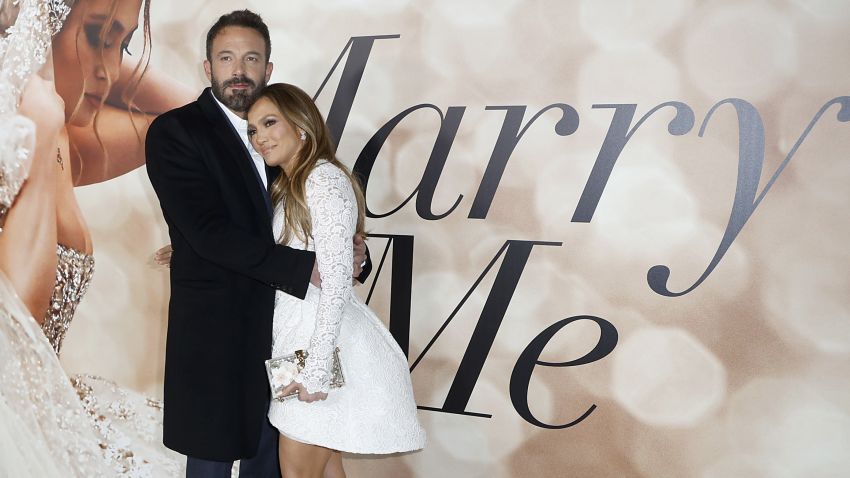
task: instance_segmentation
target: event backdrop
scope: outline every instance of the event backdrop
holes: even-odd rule
[[[376,268],[368,283],[358,288],[408,351],[416,397],[430,442],[423,452],[386,458],[346,460],[351,476],[392,477],[812,477],[845,476],[850,466],[850,274],[848,207],[850,200],[850,98],[850,4],[839,0],[715,1],[396,0],[246,1],[153,0],[151,14],[153,49],[151,67],[199,90],[206,84],[201,65],[206,30],[220,14],[242,6],[261,13],[271,28],[275,80],[295,83],[314,95],[339,141],[339,157],[367,178],[369,246]],[[168,241],[158,204],[143,168],[113,181],[76,190],[96,243],[97,274],[61,357],[70,370],[97,373],[154,396],[161,396],[168,287],[167,270],[153,265],[152,253]]]

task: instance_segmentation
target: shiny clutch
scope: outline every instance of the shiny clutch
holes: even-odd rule
[[[294,353],[273,358],[265,361],[265,364],[270,385],[273,400],[282,401],[292,398],[297,397],[297,392],[283,395],[284,388],[291,383],[294,379],[304,368],[308,353],[303,350],[296,350]],[[344,385],[345,382],[339,358],[339,348],[335,348],[332,362],[330,388],[338,388]]]

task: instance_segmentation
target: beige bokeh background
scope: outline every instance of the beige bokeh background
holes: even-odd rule
[[[397,477],[459,476],[497,478],[513,476],[640,477],[842,477],[850,465],[850,299],[847,206],[850,202],[850,126],[836,122],[834,109],[822,118],[713,274],[695,291],[677,299],[658,296],[646,285],[646,271],[655,264],[669,265],[672,290],[687,288],[706,267],[723,233],[734,195],[737,161],[736,119],[730,108],[717,113],[705,137],[667,135],[664,114],[649,120],[626,146],[590,224],[569,222],[608,127],[612,111],[591,107],[603,103],[636,103],[639,116],[663,101],[680,100],[693,107],[699,123],[713,103],[728,97],[746,98],[760,110],[767,131],[763,186],[819,108],[829,99],[850,93],[850,3],[836,0],[738,1],[518,1],[301,0],[282,3],[251,1],[236,2],[262,14],[272,30],[274,81],[292,82],[314,93],[351,35],[401,34],[401,39],[377,41],[340,145],[340,157],[350,166],[374,131],[412,104],[467,107],[432,208],[442,213],[462,194],[461,206],[444,220],[426,221],[417,216],[412,203],[390,217],[367,222],[371,232],[415,235],[411,357],[417,357],[506,239],[563,241],[563,247],[535,247],[466,410],[492,414],[492,419],[419,411],[431,439],[425,451],[405,456],[347,460],[350,476]],[[167,270],[153,266],[151,253],[168,241],[156,198],[142,168],[117,180],[76,190],[95,240],[96,276],[65,343],[62,360],[71,372],[97,373],[153,396],[161,396],[168,285]],[[612,354],[593,364],[571,368],[537,368],[528,394],[531,411],[545,423],[567,423],[595,404],[599,407],[582,424],[563,430],[543,430],[523,421],[512,407],[508,393],[509,374],[522,348],[546,327],[563,318],[584,314],[600,316],[617,326],[621,340]],[[153,66],[200,90],[206,84],[201,67],[204,34],[217,16],[234,8],[232,1],[152,1]],[[398,127],[378,158],[367,196],[372,211],[392,210],[418,183],[439,126],[433,114],[416,113]],[[466,218],[502,123],[503,112],[484,110],[487,105],[529,105],[527,116],[556,101],[576,107],[582,122],[574,135],[561,138],[551,129],[558,112],[547,113],[531,127],[513,154],[486,221]],[[490,273],[412,375],[419,405],[441,407],[493,279]],[[543,360],[564,361],[582,356],[597,342],[597,329],[578,323],[561,331],[544,351]],[[387,317],[388,276],[381,277],[372,303],[381,316]],[[339,76],[337,71],[318,103],[326,113]],[[372,240],[373,255],[385,242]]]

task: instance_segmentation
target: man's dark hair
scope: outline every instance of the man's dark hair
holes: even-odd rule
[[[238,10],[221,16],[210,29],[207,35],[206,44],[206,56],[208,61],[212,61],[212,44],[215,37],[226,27],[235,26],[253,29],[259,33],[264,39],[266,48],[266,62],[270,61],[271,43],[269,29],[258,14],[245,9],[246,10]]]

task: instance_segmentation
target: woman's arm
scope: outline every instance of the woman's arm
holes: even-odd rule
[[[131,113],[106,104],[100,111],[96,120],[97,134],[95,134],[95,123],[84,127],[68,126],[71,149],[70,163],[72,168],[72,176],[75,187],[102,182],[120,176],[145,164],[145,152],[144,141],[149,126],[154,116],[138,113]]]
[[[148,68],[134,92],[127,91],[135,84],[133,73],[136,65],[126,63],[122,63],[120,75],[117,81],[113,84],[106,102],[107,104],[126,111],[129,106],[125,100],[125,93],[132,93],[131,102],[135,110],[156,116],[164,112],[189,103],[197,97],[198,93],[193,89],[175,80],[169,76],[153,68]],[[134,76],[138,77],[138,73]]]
[[[6,275],[31,314],[41,323],[48,308],[55,278],[57,257],[56,252],[57,235],[56,226],[56,183],[59,177],[59,165],[56,158],[64,117],[64,107],[51,82],[35,75],[29,81],[22,95],[19,113],[32,121],[35,127],[35,145],[28,177],[12,203],[0,234],[0,268]],[[19,158],[3,158],[3,161],[19,161]],[[11,124],[4,124],[5,128],[11,128]],[[0,135],[11,133],[7,130]]]
[[[72,173],[76,186],[92,184],[112,179],[135,169],[144,164],[145,160],[144,142],[150,122],[161,113],[184,105],[194,100],[195,94],[190,88],[157,71],[149,69],[142,78],[132,99],[133,113],[121,97],[129,86],[134,66],[124,63],[118,82],[113,85],[106,103],[98,114],[96,122],[84,127],[69,127]]]
[[[310,212],[313,238],[316,254],[316,259],[322,284],[315,327],[308,349],[308,356],[303,370],[295,380],[309,393],[329,392],[333,354],[344,308],[351,295],[353,264],[352,238],[355,232],[357,217],[357,204],[350,181],[344,173],[334,166],[327,164],[319,166],[309,175],[306,186],[307,201]]]

